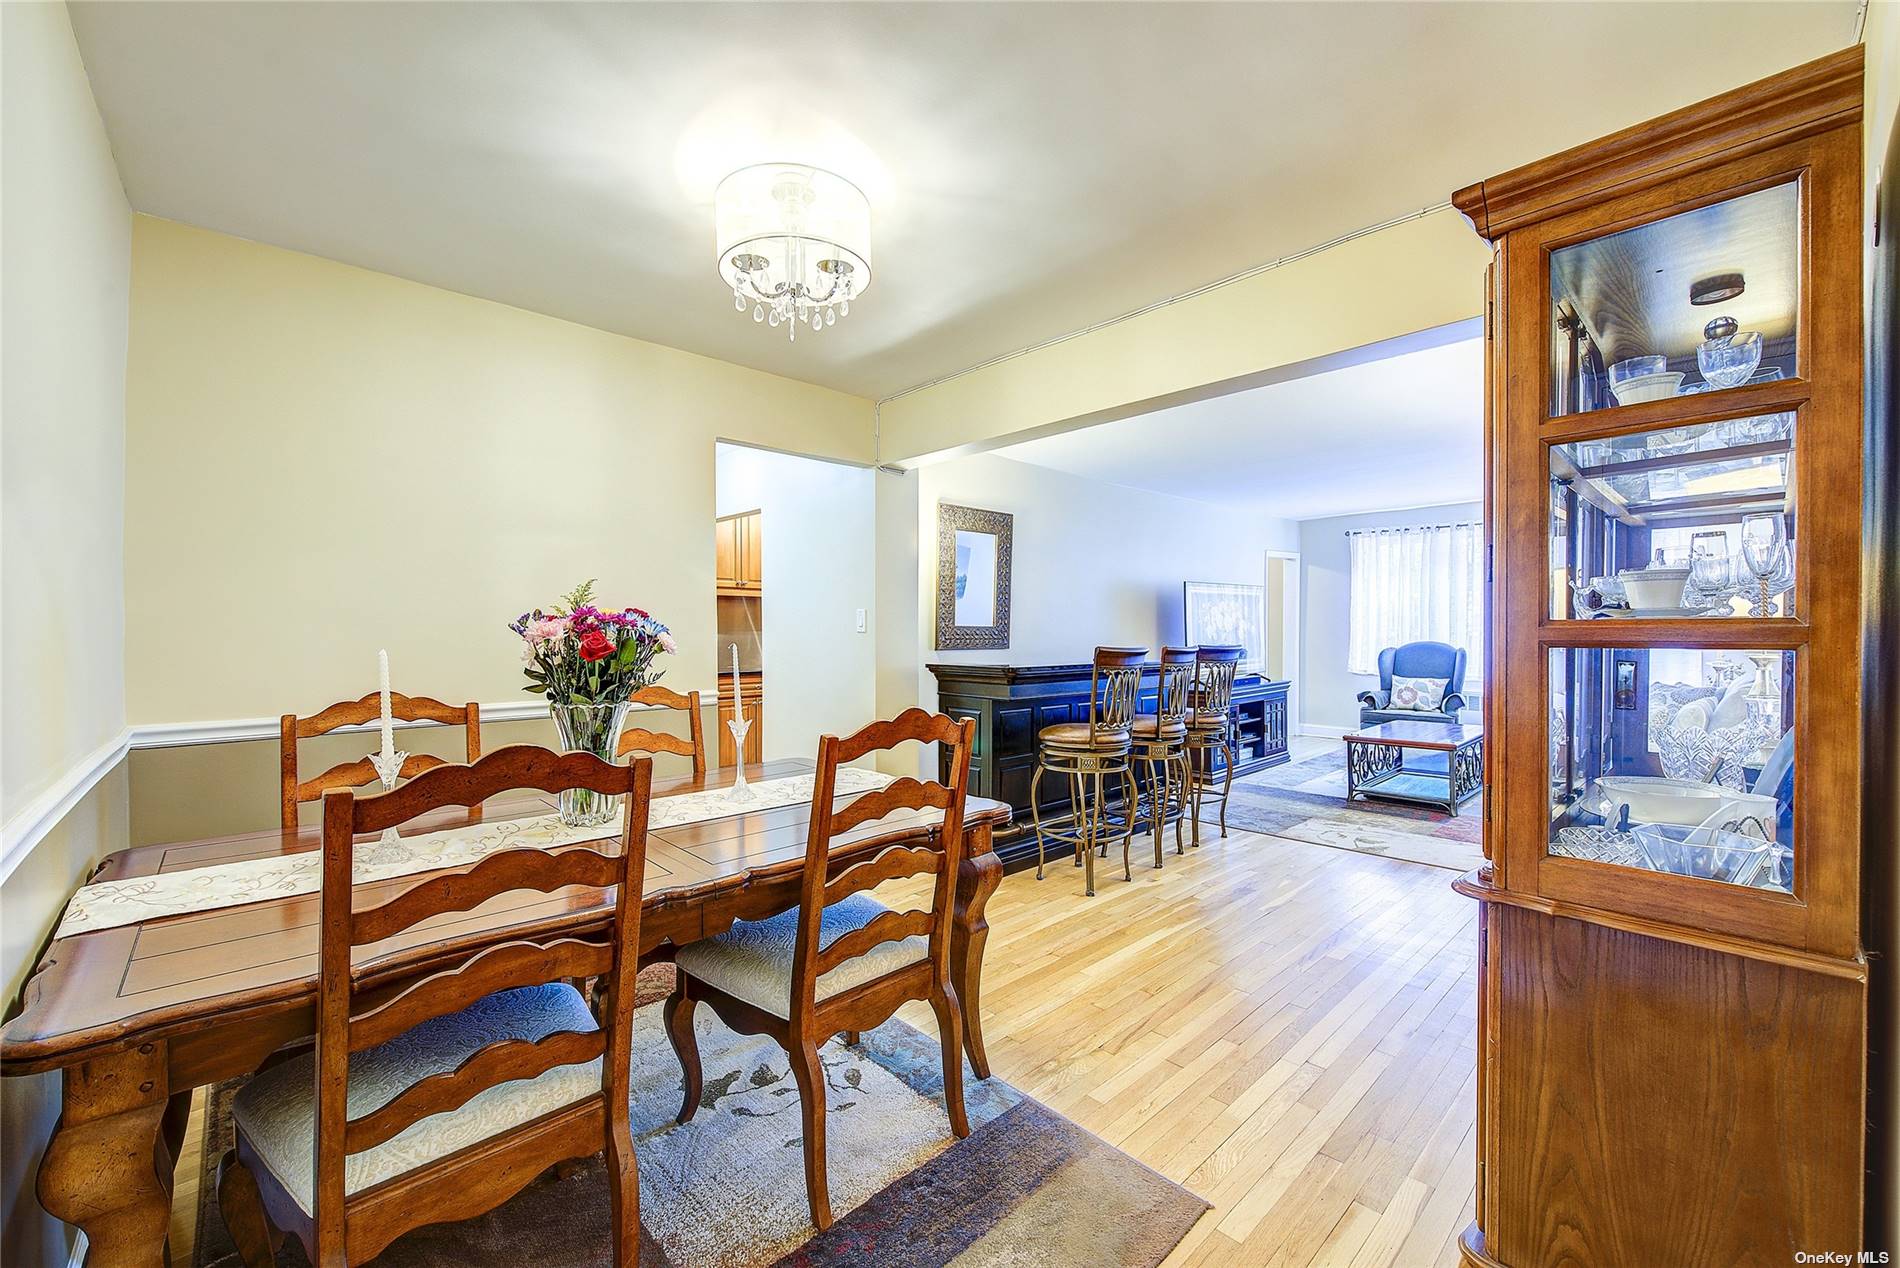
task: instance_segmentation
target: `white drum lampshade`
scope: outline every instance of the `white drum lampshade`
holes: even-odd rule
[[[715,223],[718,266],[723,281],[733,289],[736,309],[752,308],[755,321],[789,325],[793,338],[800,324],[819,331],[849,311],[849,303],[867,290],[872,276],[869,258],[870,214],[868,200],[855,184],[829,171],[802,164],[766,163],[740,169],[722,180],[715,193]]]

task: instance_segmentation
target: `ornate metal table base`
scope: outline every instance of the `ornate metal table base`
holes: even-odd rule
[[[1461,806],[1478,795],[1483,787],[1483,733],[1470,734],[1471,728],[1445,728],[1449,732],[1461,732],[1455,746],[1443,744],[1428,746],[1407,739],[1379,736],[1377,727],[1371,733],[1347,736],[1347,800],[1375,797],[1437,807],[1456,817]],[[1413,751],[1413,765],[1406,765],[1406,750]]]

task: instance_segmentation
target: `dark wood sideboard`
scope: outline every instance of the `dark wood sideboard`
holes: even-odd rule
[[[1045,725],[1087,720],[1091,670],[1088,664],[1029,666],[990,664],[932,664],[927,667],[938,681],[939,709],[954,718],[972,717],[977,727],[970,782],[970,793],[1010,803],[1015,812],[1010,827],[995,834],[996,852],[1008,869],[1034,864],[1036,853],[1029,793],[1036,762],[1036,735]],[[1233,691],[1236,777],[1288,761],[1288,683],[1248,674],[1237,679]],[[1051,777],[1042,781],[1042,810],[1046,827],[1065,824],[1069,815],[1067,781]],[[1140,696],[1140,708],[1152,712],[1158,683],[1156,666],[1146,669]]]

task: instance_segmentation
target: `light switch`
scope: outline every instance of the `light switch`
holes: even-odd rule
[[[856,611],[856,632],[861,633],[866,632],[867,626],[866,609],[859,607]]]

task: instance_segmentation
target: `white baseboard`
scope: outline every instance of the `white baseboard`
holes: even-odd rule
[[[1307,737],[1333,739],[1337,740],[1343,738],[1348,732],[1348,728],[1332,727],[1314,724],[1302,724],[1299,729],[1299,734]]]

